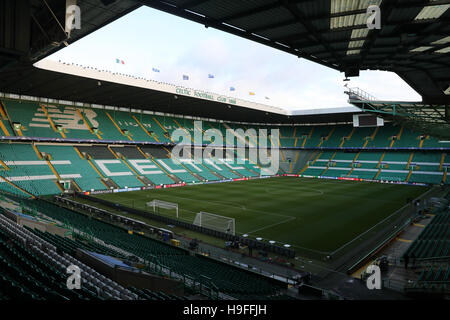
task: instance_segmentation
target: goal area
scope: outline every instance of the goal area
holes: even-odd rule
[[[178,218],[179,217],[178,204],[176,203],[169,202],[155,199],[150,202],[148,202],[146,203],[147,207],[149,207],[153,208],[153,212],[159,212],[159,209],[174,210],[176,211],[176,218]]]
[[[193,223],[195,225],[219,231],[230,234],[235,235],[235,219],[230,217],[204,212],[197,213]]]

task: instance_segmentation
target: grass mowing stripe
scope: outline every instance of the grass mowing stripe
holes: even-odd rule
[[[264,220],[263,223],[264,223],[263,227],[253,231],[254,232],[271,227],[266,225],[266,220],[269,220],[268,216],[278,216],[287,218],[289,219],[284,220],[283,223],[289,220],[297,219],[291,216],[285,215],[276,214],[259,210],[255,210],[249,209],[244,206],[240,206],[230,205],[230,202],[222,201],[211,201],[203,200],[204,203],[213,204],[207,207],[209,211],[216,211],[221,209],[219,208],[223,208],[223,204],[230,207],[237,208],[243,211],[252,212],[259,214],[264,213],[261,215],[253,215],[250,217],[255,223],[257,219],[258,220]],[[193,222],[196,214],[201,211],[207,211],[205,210],[193,211],[191,210],[179,208],[179,212],[183,212],[181,211],[193,213],[192,215],[188,215],[188,219],[185,215],[184,217],[180,215],[182,219],[189,222]],[[168,198],[163,200],[173,200],[173,198],[187,200],[192,200],[189,198],[172,195],[170,195],[170,199]],[[147,206],[140,206],[140,208],[144,210],[148,210]],[[281,223],[277,222],[271,225],[279,224]],[[242,231],[242,233],[250,233],[248,232]],[[246,215],[249,216],[249,214]]]
[[[180,215],[184,220],[193,221],[196,213],[202,211],[228,216],[236,219],[236,232],[241,233],[251,232],[255,236],[290,244],[295,247],[325,252],[331,252],[342,246],[387,217],[405,204],[407,198],[415,198],[426,191],[426,187],[334,180],[284,177],[203,185],[197,185],[178,188],[159,189],[124,193],[97,195],[101,198],[128,205],[132,202],[135,207],[144,208],[146,202],[156,199],[179,203]]]
[[[244,233],[249,234],[250,234],[267,229],[284,223],[291,221],[296,219],[296,217],[293,217],[289,218],[284,221],[278,222],[271,225],[267,226],[254,230],[246,232]]]

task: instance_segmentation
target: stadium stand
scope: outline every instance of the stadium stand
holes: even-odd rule
[[[181,163],[173,159],[157,159],[156,162],[163,168],[168,172],[176,176],[181,180],[187,182],[198,182],[199,180],[190,173],[189,173],[187,169],[180,164]]]
[[[447,264],[443,264],[438,266],[431,266],[423,268],[417,271],[418,275],[418,279],[411,284],[407,284],[405,288],[405,292],[409,294],[414,293],[438,294],[442,293],[443,294],[448,293],[450,286],[450,266]]]
[[[42,108],[38,103],[14,100],[9,100],[5,101],[2,101],[13,125],[15,135],[33,137],[61,137],[61,134],[56,131],[56,124],[51,120],[51,116],[49,116],[49,112],[46,107]],[[50,109],[59,115],[63,113],[57,107]]]
[[[372,147],[376,147],[391,148],[395,143],[397,137],[401,135],[402,128],[388,125],[381,130],[377,130],[375,137],[372,141],[371,138],[366,146],[368,148]]]
[[[306,142],[305,147],[320,147],[322,144],[323,140],[327,138],[331,133],[332,135],[332,128],[329,126],[314,126],[316,127],[312,127],[312,134],[308,136],[308,138]]]
[[[101,181],[101,177],[92,167],[86,159],[80,157],[75,148],[70,146],[40,145],[36,147],[43,153],[50,155],[54,167],[58,174],[63,177],[74,175],[74,172],[79,172],[79,176],[73,179],[80,189],[85,191],[93,189],[98,190],[103,190],[107,188]],[[66,162],[55,162],[57,161],[68,161]]]
[[[344,142],[342,146],[345,147],[358,147],[360,148],[366,146],[368,142],[367,142],[373,135],[376,129],[367,127],[357,127],[359,128],[354,128],[354,129],[347,139]]]
[[[111,149],[118,157],[122,157],[128,159],[146,159],[147,157],[135,147],[123,146],[119,147],[115,146],[111,146]]]
[[[281,286],[275,282],[242,269],[231,266],[199,255],[191,256],[187,251],[147,237],[137,234],[130,235],[127,230],[86,216],[68,209],[63,208],[49,202],[40,200],[23,200],[26,205],[32,206],[42,214],[55,221],[64,222],[66,226],[77,233],[81,232],[92,235],[109,245],[114,246],[148,261],[168,267],[174,272],[186,275],[206,285],[212,285],[222,292],[230,294],[253,295],[274,295],[280,290]],[[28,229],[23,229],[25,233],[40,241],[46,243],[53,248],[59,248],[66,256],[71,255],[78,249],[86,249],[102,254],[106,254],[121,257],[118,253],[99,244],[83,242],[79,240],[72,240],[40,231],[35,230],[31,233]]]
[[[95,118],[99,124],[98,128],[99,130],[99,134],[103,140],[108,140],[128,140],[127,139],[117,126],[115,122],[113,117],[115,117],[115,112],[104,110],[96,109],[95,111],[97,114]],[[112,112],[112,117],[111,115]]]
[[[164,159],[169,157],[169,153],[168,153],[167,149],[158,147],[148,146],[144,146],[140,148],[143,152],[154,158],[160,159]]]
[[[414,241],[405,253],[404,256],[415,256],[416,260],[428,259],[426,260],[434,259],[438,259],[443,257],[447,258],[450,254],[450,212],[448,208],[436,212],[434,218],[421,233],[418,238]]]
[[[408,162],[410,157],[410,153],[399,152],[401,153],[386,153],[383,159],[380,164],[382,167],[380,173],[376,179],[380,180],[397,181],[405,181],[408,176],[409,171],[407,168]]]
[[[64,192],[67,187],[63,182],[70,181],[70,188],[77,191],[101,190],[113,188],[137,187],[185,182],[187,183],[260,176],[265,174],[257,164],[243,158],[243,163],[237,163],[236,151],[232,152],[235,162],[227,162],[224,154],[199,164],[171,159],[171,145],[153,145],[129,146],[72,144],[63,146],[46,144],[14,143],[0,143],[3,178],[0,182],[1,189],[8,192],[40,196]],[[202,131],[212,128],[218,129],[225,134],[227,129],[268,129],[280,129],[280,146],[296,149],[279,149],[280,167],[279,174],[294,173],[310,176],[340,177],[434,184],[448,183],[446,171],[449,165],[446,151],[430,151],[425,148],[438,147],[448,147],[448,143],[389,123],[377,128],[363,127],[354,128],[350,125],[284,126],[244,125],[227,122],[202,121]],[[31,101],[3,99],[3,121],[11,127],[8,132],[7,126],[2,130],[18,136],[99,140],[142,141],[149,143],[171,143],[170,135],[176,128],[192,134],[195,128],[194,120],[185,118],[116,110],[82,108],[41,104]],[[254,134],[243,136],[235,132],[234,139],[256,147],[260,142]],[[422,151],[405,151],[398,148],[421,147]],[[350,152],[341,148],[364,148]],[[267,142],[273,145],[274,141],[267,135]],[[371,148],[387,148],[383,152]],[[334,150],[316,149],[329,147]]]
[[[332,147],[339,146],[342,142],[344,137],[347,137],[352,133],[353,127],[348,125],[337,125],[333,127],[335,128],[335,129],[331,135],[327,140],[322,143],[322,147]]]
[[[2,170],[7,179],[15,185],[35,195],[55,194],[61,192],[56,182],[57,178],[49,167],[47,162],[38,156],[35,149],[35,146],[30,144],[14,144],[0,143],[0,152],[3,163],[9,168],[6,170]],[[0,183],[2,188],[5,186],[11,191],[11,187],[3,179]],[[71,178],[71,175],[66,176]]]
[[[231,171],[229,168],[222,163],[217,161],[209,160],[211,159],[207,159],[204,161],[204,165],[210,169],[215,171],[221,175],[228,179],[234,179],[239,178],[239,176]]]
[[[302,174],[315,176],[322,175],[333,176],[337,177],[346,176],[356,178],[395,181],[424,182],[422,183],[438,184],[443,181],[444,173],[442,170],[441,161],[444,164],[442,153],[427,154],[396,152],[370,152],[362,151],[358,153],[330,152],[326,151],[321,153],[318,158],[310,162]]]
[[[47,242],[26,229],[16,224],[0,214],[0,266],[2,270],[0,291],[4,298],[17,299],[58,300],[76,300],[121,299],[132,300],[140,298],[137,294],[133,293],[111,280],[106,278],[86,265],[67,254],[60,254],[53,245]],[[80,267],[83,285],[79,291],[69,290],[66,285],[67,275],[66,271],[67,267],[74,264]]]
[[[131,140],[168,143],[172,142],[170,136],[173,131],[180,128],[190,133],[194,132],[194,125],[193,120],[189,119],[141,113],[132,113],[115,110],[93,109],[85,108],[81,109],[67,106],[41,105],[36,102],[4,99],[3,103],[11,121],[22,126],[17,135],[40,137],[61,137],[87,139],[122,140]],[[203,121],[202,132],[210,128],[216,128],[224,134],[226,129],[261,129],[279,128],[281,147],[364,147],[419,147],[448,147],[449,143],[423,134],[423,143],[421,143],[420,134],[409,129],[386,123],[382,130],[364,127],[354,128],[350,125],[331,125],[296,127],[273,127],[237,125],[230,123],[216,123],[208,121]],[[249,136],[245,139],[254,144],[258,143],[256,137]],[[98,134],[94,133],[92,129],[99,129]],[[392,136],[396,138],[392,144]],[[57,130],[61,127],[62,131]]]
[[[197,171],[198,174],[208,181],[215,181],[220,180],[220,176],[216,175],[202,164],[193,162],[193,165],[196,167],[193,167],[193,171],[196,168],[198,168]],[[192,162],[184,162],[185,166],[190,167]]]
[[[60,249],[70,255],[74,256],[77,250],[81,249],[89,251],[122,259],[127,259],[128,257],[118,252],[92,241],[73,240],[66,237],[60,237],[62,236],[52,234],[48,232],[43,232],[38,229],[32,229],[25,227],[25,228],[34,233],[42,239],[52,244],[56,247]]]

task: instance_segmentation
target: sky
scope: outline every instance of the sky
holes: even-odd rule
[[[206,28],[200,24],[147,7],[142,7],[121,18],[46,58],[52,60],[80,64],[183,86],[261,103],[289,110],[343,107],[349,106],[343,85],[344,74],[332,69],[255,42],[211,28]],[[400,78],[395,73],[380,71],[361,71],[360,76],[347,82],[349,87],[358,87],[381,100],[421,101],[421,97]],[[116,64],[116,59],[122,60],[125,64]],[[83,28],[83,12],[81,12],[81,28]],[[190,80],[183,80],[183,75],[188,75]],[[152,72],[153,67],[161,72]],[[214,79],[208,78],[208,74],[212,74]],[[230,91],[231,86],[236,91]]]

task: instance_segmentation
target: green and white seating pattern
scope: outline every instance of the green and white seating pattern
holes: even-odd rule
[[[443,181],[444,173],[440,168],[440,164],[442,153],[433,153],[429,152],[423,153],[415,152],[409,167],[407,167],[411,153],[405,152],[385,152],[382,161],[380,161],[384,153],[380,152],[361,151],[355,161],[357,153],[324,151],[320,155],[318,159],[303,172],[304,175],[309,175],[316,176],[321,175],[333,177],[346,177],[368,179],[373,179],[377,175],[377,180],[390,181],[406,181],[411,170],[409,182],[418,182],[434,184],[438,184]],[[379,169],[378,165],[380,162],[381,172],[378,174]],[[444,160],[443,166],[448,165]],[[413,170],[413,165],[417,166]]]
[[[437,212],[433,219],[423,230],[419,236],[409,247],[403,256],[411,256],[413,253],[417,260],[418,259],[448,257],[450,254],[450,211],[447,209]]]
[[[80,158],[73,147],[69,146],[57,146],[41,145],[37,147],[40,152],[51,155],[53,165],[58,174],[63,176],[79,174],[79,177],[74,178],[75,181],[83,191],[96,190],[101,190],[106,189],[105,185],[100,182],[101,178],[86,160]],[[53,162],[55,161],[61,161],[59,162]]]
[[[9,170],[2,170],[3,176],[5,178],[21,188],[35,195],[43,195],[59,193],[60,191],[55,182],[57,178],[51,170],[45,160],[40,160],[30,144],[10,144],[0,143],[0,152],[3,162],[8,166]],[[0,188],[11,191],[13,189],[15,194],[18,190],[15,190],[6,182],[2,180],[0,182]],[[69,178],[77,175],[67,175],[63,177]]]
[[[60,133],[53,128],[48,118],[50,118],[54,125],[63,127],[66,138],[94,139],[99,140],[98,136],[87,128],[98,128],[101,139],[108,140],[128,140],[127,130],[131,139],[136,141],[171,142],[170,137],[174,130],[182,128],[192,134],[194,130],[194,120],[185,118],[104,109],[67,106],[48,104],[41,104],[37,102],[3,99],[4,103],[12,122],[20,123],[25,128],[22,132],[23,136],[42,137],[63,137]],[[288,147],[301,147],[304,135],[308,136],[305,142],[304,147],[318,147],[322,137],[329,137],[321,143],[321,147],[336,147],[341,145],[343,137],[348,137],[353,132],[352,137],[344,142],[343,147],[362,147],[365,143],[367,138],[375,134],[374,140],[369,138],[366,147],[391,147],[391,137],[402,133],[399,139],[395,140],[393,147],[419,147],[421,133],[387,123],[375,133],[375,128],[369,127],[354,128],[351,124],[343,125],[296,126],[295,130],[292,126],[282,126],[278,127],[255,125],[241,125],[237,124],[205,121],[201,124],[203,132],[212,128],[218,129],[226,137],[226,129],[256,129],[267,129],[269,135],[272,128],[280,130],[280,138],[281,146]],[[450,142],[439,140],[433,137],[425,136],[422,147],[450,147]],[[257,138],[253,136],[248,139],[251,144],[257,144]],[[203,137],[203,143],[210,143],[209,139]],[[269,137],[264,137],[269,145],[271,144]],[[145,132],[154,133],[153,138]],[[170,136],[165,136],[166,131]],[[124,136],[120,131],[125,132]]]
[[[164,266],[177,273],[188,276],[207,285],[214,284],[222,292],[230,294],[250,294],[273,295],[279,291],[280,286],[261,276],[246,271],[211,259],[196,255],[192,257],[187,251],[147,237],[137,234],[130,235],[125,229],[88,217],[84,215],[40,200],[31,201],[39,211],[56,220],[63,221],[69,221],[73,228],[82,231],[95,234],[98,239],[135,255],[141,258]]]
[[[190,160],[163,158],[147,158],[142,157],[138,159],[117,158],[105,147],[78,147],[81,153],[77,153],[74,146],[51,144],[38,144],[35,152],[31,144],[9,144],[1,143],[0,148],[3,163],[9,166],[9,170],[2,170],[3,176],[30,193],[36,195],[45,195],[62,193],[57,184],[57,177],[45,160],[38,157],[36,151],[49,159],[57,175],[64,181],[74,181],[82,191],[101,190],[108,188],[102,178],[109,178],[120,188],[127,188],[142,187],[148,183],[143,180],[143,175],[155,185],[173,184],[176,180],[174,176],[183,182],[190,183],[202,180],[219,180],[221,176],[227,179],[258,176],[260,172],[259,167],[246,161],[243,163],[227,162],[227,159],[212,159],[204,161],[200,164]],[[18,189],[1,180],[0,189],[12,193],[22,193]],[[80,157],[82,153],[92,156],[91,162]],[[126,154],[141,154],[125,148]],[[116,152],[122,151],[120,148],[116,148]]]

